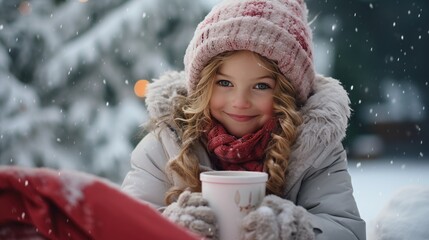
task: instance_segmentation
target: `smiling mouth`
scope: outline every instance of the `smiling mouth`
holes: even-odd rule
[[[239,122],[245,122],[250,120],[254,118],[255,116],[242,115],[238,115],[232,114],[227,113],[228,116],[233,119]]]

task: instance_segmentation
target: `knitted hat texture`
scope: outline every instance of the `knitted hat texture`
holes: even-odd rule
[[[224,0],[213,8],[203,21],[199,24],[187,49],[184,60],[188,91],[193,92],[200,78],[200,72],[214,56],[224,52],[238,50],[247,50],[255,52],[278,63],[279,68],[285,76],[292,84],[296,90],[298,102],[302,103],[306,101],[311,91],[315,76],[312,53],[312,40],[311,31],[307,21],[308,11],[304,0]]]

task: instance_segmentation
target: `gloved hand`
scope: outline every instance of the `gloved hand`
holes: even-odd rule
[[[215,240],[219,238],[218,234],[218,230],[217,221],[214,213],[212,209],[208,206],[208,202],[202,197],[201,193],[192,193],[189,191],[184,191],[179,197],[177,201],[173,203],[166,207],[162,214],[172,221],[207,239]]]
[[[312,226],[305,215],[305,209],[299,206],[297,206],[288,200],[279,197],[274,195],[267,195],[263,200],[260,206],[254,211],[245,216],[242,223],[242,240],[255,240],[259,239],[270,240],[313,240],[315,237]]]

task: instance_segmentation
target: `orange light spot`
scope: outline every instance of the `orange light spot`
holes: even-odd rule
[[[28,1],[24,1],[22,2],[21,2],[18,8],[19,11],[22,15],[26,15],[30,13],[31,11],[31,6],[29,2]]]
[[[146,89],[149,82],[148,80],[139,80],[135,83],[134,88],[134,93],[139,97],[145,97],[146,93]]]

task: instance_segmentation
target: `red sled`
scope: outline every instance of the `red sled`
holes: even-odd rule
[[[98,239],[102,240],[119,239],[162,239],[197,240],[196,236],[165,218],[158,212],[143,202],[126,195],[115,185],[101,178],[80,172],[68,171],[60,171],[43,168],[25,168],[9,166],[0,168],[0,239],[50,239],[54,240],[73,239]]]

